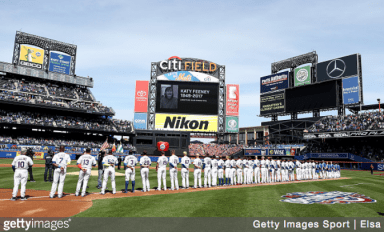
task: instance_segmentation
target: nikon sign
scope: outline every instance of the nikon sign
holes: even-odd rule
[[[168,114],[156,114],[155,123],[155,129],[158,130],[186,131],[201,132],[217,132],[218,120],[217,116],[188,115]]]
[[[294,86],[299,86],[309,84],[311,84],[311,68],[308,64],[308,66],[300,67],[295,69],[294,72]]]

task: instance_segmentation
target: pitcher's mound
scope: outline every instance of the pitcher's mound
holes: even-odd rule
[[[92,170],[91,172],[91,176],[98,176],[98,170]],[[77,176],[79,175],[79,171],[75,172],[68,172],[67,175],[77,175]],[[115,176],[125,176],[123,173],[115,172]]]

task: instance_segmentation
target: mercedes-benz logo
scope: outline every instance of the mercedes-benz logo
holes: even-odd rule
[[[331,78],[337,78],[343,75],[346,69],[346,65],[344,61],[340,59],[337,59],[333,60],[328,64],[326,69],[327,75]]]
[[[146,96],[146,92],[144,91],[138,91],[137,94],[137,96],[142,97]]]

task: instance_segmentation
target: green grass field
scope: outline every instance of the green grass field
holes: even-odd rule
[[[342,171],[342,176],[352,178],[347,180],[334,180],[326,181],[250,187],[246,188],[227,189],[207,191],[148,196],[94,200],[93,207],[75,216],[80,217],[257,217],[380,217],[379,212],[384,213],[383,176],[371,176],[370,172],[348,171]],[[282,195],[293,192],[306,192],[308,191],[332,191],[355,192],[365,195],[378,201],[374,203],[364,203],[321,205],[322,204],[303,205],[280,202]],[[33,168],[36,183],[27,182],[27,189],[50,190],[52,183],[43,181],[44,168]],[[0,168],[0,188],[13,188],[13,173],[11,168]],[[78,177],[67,175],[63,192],[74,193]],[[100,192],[97,188],[97,177],[90,177],[89,192]],[[157,187],[157,176],[155,170],[150,170],[150,184],[152,189]],[[124,188],[124,177],[116,177],[117,191]],[[140,189],[142,185],[139,170],[136,170],[136,189]],[[67,172],[76,172],[79,168],[68,168]],[[167,187],[170,187],[169,176],[167,171]],[[190,177],[190,185],[193,185],[193,176],[191,172]],[[9,160],[0,160],[0,163],[9,163]],[[179,183],[181,186],[181,177],[179,171]],[[123,169],[116,172],[124,173]],[[110,183],[107,184],[110,190]]]

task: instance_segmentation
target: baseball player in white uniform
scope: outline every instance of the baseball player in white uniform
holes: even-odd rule
[[[147,152],[144,150],[140,159],[141,173],[143,190],[141,191],[145,192],[150,190],[149,175],[149,168],[151,164],[151,160],[150,159],[147,155]]]
[[[271,157],[267,157],[269,158],[265,160],[267,172],[267,183],[270,183],[271,181]]]
[[[221,158],[218,162],[218,172],[219,186],[223,186],[224,184],[224,162]]]
[[[294,181],[295,179],[294,173],[294,169],[295,165],[293,161],[291,161],[293,160],[289,161],[289,171],[290,181]]]
[[[248,161],[248,177],[247,184],[252,184],[254,183],[253,180],[254,167],[254,163],[252,159],[249,156]]]
[[[189,189],[189,166],[191,163],[191,159],[187,156],[187,152],[185,151],[183,152],[184,156],[181,160],[182,170],[181,168],[182,184],[183,188]]]
[[[300,161],[297,160],[296,163],[296,178],[297,180],[301,180],[301,165]]]
[[[108,155],[104,157],[102,162],[104,169],[104,175],[102,187],[101,192],[100,194],[104,195],[108,180],[109,175],[111,179],[112,190],[112,194],[116,194],[115,172],[115,165],[119,164],[118,163],[118,159],[114,156],[112,154],[112,150],[109,150],[109,151]]]
[[[232,172],[232,166],[231,161],[229,156],[228,156],[226,161],[225,162],[225,173],[226,181],[225,185],[229,185],[231,184]]]
[[[242,161],[239,157],[238,160],[236,162],[237,174],[236,172],[237,176],[237,184],[239,185],[243,183],[243,159]]]
[[[217,186],[217,182],[218,170],[218,164],[219,162],[218,157],[214,158],[216,157],[212,156],[212,172],[211,170],[212,178],[212,186]]]
[[[166,167],[168,163],[168,159],[165,155],[165,152],[163,151],[161,152],[162,156],[158,158],[156,169],[157,173],[158,182],[158,186],[157,190],[160,191],[161,189],[161,180],[163,180],[163,189],[164,191],[167,190],[166,181]]]
[[[179,158],[175,155],[175,151],[173,150],[172,149],[171,154],[172,154],[170,158],[169,159],[169,164],[170,168],[169,169],[171,184],[171,189],[172,191],[176,189],[177,190],[179,190],[178,177],[178,170],[177,166],[179,162]]]
[[[236,162],[238,162],[234,159],[232,159],[231,162],[231,167],[232,165],[231,172],[232,172],[231,185],[236,185],[237,181],[236,177],[237,173],[236,168]]]
[[[282,161],[278,160],[276,162],[276,169],[277,167],[276,172],[276,182],[280,182],[282,181],[281,176],[281,162]]]
[[[14,171],[14,186],[11,200],[15,202],[18,191],[18,187],[20,183],[21,185],[20,193],[21,197],[21,200],[26,200],[25,194],[26,190],[26,186],[28,175],[28,168],[33,165],[33,161],[30,157],[26,156],[27,148],[22,146],[21,151],[21,155],[15,157],[15,158],[12,163],[12,167]]]
[[[282,182],[283,182],[287,181],[286,172],[287,170],[286,163],[283,159],[281,162],[281,172]]]
[[[208,153],[207,152],[206,156],[203,161],[204,177],[204,188],[211,187],[211,168],[212,162],[211,158],[210,158]]]
[[[66,171],[67,165],[69,165],[71,161],[70,157],[68,154],[64,153],[65,149],[65,147],[64,146],[60,146],[59,151],[60,152],[55,155],[54,156],[52,162],[53,164],[56,168],[54,172],[54,178],[50,194],[50,198],[53,198],[56,191],[58,184],[58,192],[58,196],[60,199],[63,195],[63,191],[64,183],[66,175]],[[60,181],[59,186],[58,183],[60,177]]]
[[[258,160],[257,155],[254,162],[255,166],[255,170],[254,172],[255,176],[255,180],[256,184],[260,183],[260,179],[261,167],[260,160]]]
[[[313,159],[311,165],[312,175],[312,179],[316,179],[315,174],[316,176],[316,165]]]
[[[243,173],[244,177],[241,183],[244,184],[249,184],[247,183],[249,178],[249,176],[248,178],[249,172],[249,159],[248,161],[247,157],[243,157],[242,164],[243,169]]]
[[[202,188],[201,175],[202,161],[199,157],[199,154],[197,154],[195,160],[194,158],[193,164],[195,169],[194,170],[194,186],[195,190],[197,188],[197,184],[199,184],[199,188]]]
[[[75,196],[79,196],[80,188],[83,183],[83,187],[81,195],[83,198],[86,194],[86,191],[88,182],[91,174],[92,166],[96,166],[96,161],[94,157],[90,154],[92,149],[88,148],[87,148],[84,154],[78,159],[77,164],[80,170],[79,173],[79,177],[76,189]]]
[[[260,167],[261,175],[261,183],[266,183],[267,181],[267,170],[266,161],[263,155],[262,158],[260,162],[261,169]]]
[[[135,167],[138,162],[137,158],[133,155],[131,154],[127,156],[126,156],[124,160],[125,174],[125,191],[124,189],[123,193],[128,193],[128,188],[130,179],[132,182],[132,193],[136,192],[135,191],[135,171],[136,173]]]

